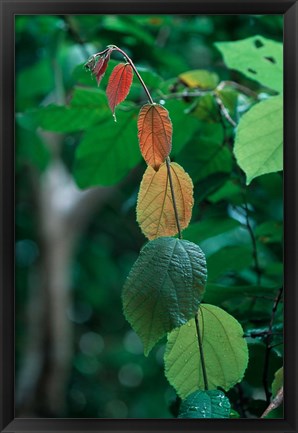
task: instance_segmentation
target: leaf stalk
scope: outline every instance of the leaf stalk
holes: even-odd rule
[[[204,385],[205,391],[209,390],[208,389],[208,382],[207,375],[206,366],[204,358],[203,348],[202,339],[200,332],[200,328],[198,314],[195,315],[196,332],[197,330],[198,343],[200,354],[200,358],[202,370]]]

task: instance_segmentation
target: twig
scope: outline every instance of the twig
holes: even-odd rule
[[[259,99],[259,98],[258,94],[245,86],[233,81],[223,81],[217,86],[217,90],[221,90],[225,87],[228,86],[233,87],[239,91],[241,93],[251,97],[257,100]]]
[[[61,17],[64,21],[66,23],[68,32],[74,41],[78,43],[82,51],[82,53],[84,57],[88,57],[90,53],[88,53],[88,51],[86,47],[86,43],[81,36],[76,26],[76,22],[75,24],[74,19],[71,15],[62,15]]]
[[[276,409],[282,404],[283,400],[283,394],[284,396],[283,389],[283,385],[278,392],[275,397],[264,412],[261,416],[261,418],[264,418],[271,412],[275,409]]]
[[[213,92],[213,95],[220,109],[221,114],[222,114],[229,123],[235,128],[237,125],[237,124],[231,117],[228,111],[223,102],[219,96],[217,92]]]
[[[243,194],[244,200],[244,208],[246,212],[245,216],[246,220],[246,226],[250,236],[252,244],[253,250],[253,257],[255,266],[255,270],[257,275],[257,285],[261,285],[261,271],[258,258],[257,245],[256,239],[252,228],[249,219],[249,211],[246,196],[246,191],[245,189],[245,194]]]
[[[117,51],[123,55],[128,63],[130,64],[134,71],[142,86],[144,90],[147,95],[148,99],[151,104],[154,104],[154,102],[148,89],[138,71],[133,62],[129,57],[123,50],[118,47],[114,45],[110,45],[109,47],[114,50]]]
[[[271,394],[269,390],[268,383],[268,379],[269,363],[271,348],[272,350],[271,341],[272,329],[277,308],[282,296],[283,291],[283,287],[281,288],[280,288],[274,302],[272,309],[271,317],[268,329],[268,333],[265,340],[266,347],[264,363],[263,376],[263,385],[266,397],[266,401],[269,406]]]

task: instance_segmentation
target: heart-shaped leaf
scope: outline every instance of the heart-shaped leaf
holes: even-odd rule
[[[162,237],[146,244],[142,250],[139,257],[133,266],[125,283],[122,297],[123,301],[124,314],[131,325],[143,342],[145,355],[149,353],[152,348],[166,333],[187,322],[195,313],[203,296],[207,273],[205,257],[201,249],[195,244],[191,242],[168,237]]]
[[[227,391],[238,382],[242,379],[248,362],[248,351],[247,344],[243,336],[243,331],[239,322],[229,314],[220,308],[209,304],[204,304],[200,306],[198,315],[200,332],[201,336],[209,390],[216,389],[219,387]],[[185,398],[193,392],[199,390],[205,390],[204,385],[195,319],[191,319],[188,323],[172,331],[169,335],[164,358],[165,362],[165,373],[168,380],[175,389],[181,398]]]
[[[263,174],[279,171],[283,169],[283,98],[281,94],[270,98],[259,103],[254,106],[246,113],[241,118],[238,126],[235,139],[234,152],[238,163],[246,175],[246,183],[249,184],[254,178]]]
[[[86,188],[99,185],[112,185],[123,179],[133,167],[137,165],[141,159],[135,132],[136,126],[136,115],[135,111],[123,111],[117,123],[113,122],[111,116],[97,126],[88,129],[76,150],[74,169],[74,176],[77,183],[80,188]]]
[[[162,164],[157,172],[150,166],[147,167],[142,180],[138,196],[137,209],[137,220],[145,236],[149,239],[154,239],[161,236],[171,236],[177,234],[178,232],[173,203],[167,167],[166,163]],[[192,180],[179,164],[171,162],[170,167],[171,175],[175,197],[175,201],[181,230],[187,227],[191,218],[193,203],[193,187]]]
[[[146,104],[141,108],[138,119],[138,135],[141,152],[147,164],[152,166],[156,170],[158,170],[159,166],[163,163],[171,151],[172,143],[172,124],[167,110],[159,104]]]

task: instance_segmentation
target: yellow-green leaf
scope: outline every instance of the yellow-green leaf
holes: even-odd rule
[[[209,72],[210,71],[197,69],[198,70],[191,70],[183,73],[179,75],[179,79],[187,86],[191,88],[212,89],[214,89],[217,85],[219,81],[219,78],[217,74]]]
[[[219,387],[227,391],[238,382],[242,380],[248,361],[248,351],[247,344],[243,336],[243,331],[239,322],[229,314],[220,308],[209,304],[204,304],[200,306],[198,315],[200,331],[208,381],[209,390],[216,389]],[[204,390],[204,386],[195,320],[191,319],[188,323],[173,331],[168,336],[168,341],[166,347],[165,358],[165,375],[180,397],[184,399],[193,392],[199,390]]]
[[[246,113],[242,117],[237,128],[235,140],[234,151],[238,164],[246,174],[247,184],[249,184],[254,178],[263,174],[279,171],[283,169],[283,98],[281,94],[270,98],[259,103],[254,106]]]

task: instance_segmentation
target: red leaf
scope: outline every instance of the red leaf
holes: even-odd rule
[[[130,90],[133,78],[133,70],[130,64],[125,64],[121,63],[116,66],[113,70],[110,76],[106,91],[108,99],[109,104],[114,116],[115,107],[120,103],[125,100]]]
[[[102,57],[99,58],[92,72],[96,76],[97,84],[99,85],[101,80],[103,77],[107,68],[109,60],[110,60],[110,51],[108,51],[106,55]]]
[[[159,104],[145,104],[140,111],[138,119],[138,135],[141,152],[148,165],[150,165],[157,171],[171,151],[172,143],[172,124],[167,110]]]

